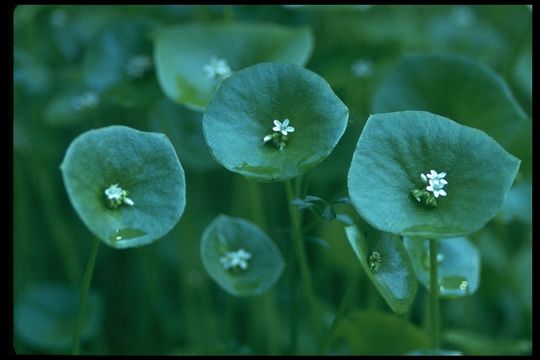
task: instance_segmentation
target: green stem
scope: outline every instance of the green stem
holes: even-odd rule
[[[72,353],[74,355],[78,355],[80,351],[80,337],[83,325],[84,325],[84,320],[87,300],[93,273],[95,263],[97,256],[98,251],[101,240],[98,238],[96,238],[93,243],[82,282],[81,289],[81,293],[75,329],[74,338],[73,336]]]
[[[300,269],[302,283],[307,300],[313,329],[315,333],[316,343],[320,345],[320,323],[313,290],[311,276],[302,237],[301,220],[301,215],[299,211],[292,203],[295,197],[295,193],[293,191],[293,187],[290,180],[286,180],[285,185],[292,229],[292,238],[294,249]],[[296,189],[299,190],[298,182]]]
[[[430,249],[430,313],[431,323],[432,347],[435,349],[439,348],[440,344],[440,325],[439,302],[439,292],[438,275],[437,246],[438,244],[436,239],[429,239]]]
[[[336,312],[336,314],[329,329],[327,333],[324,341],[322,345],[321,349],[322,354],[327,354],[335,331],[338,325],[342,319],[353,297],[353,295],[356,291],[361,269],[359,269],[354,276],[353,279],[348,287]]]

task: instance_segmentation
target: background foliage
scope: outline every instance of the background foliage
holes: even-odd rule
[[[134,56],[153,58],[152,33],[160,28],[195,21],[215,23],[260,22],[312,29],[314,49],[305,66],[325,79],[349,109],[349,126],[331,156],[306,175],[308,185],[304,192],[331,201],[347,196],[346,177],[356,143],[368,116],[375,112],[373,102],[380,85],[406,55],[435,53],[444,56],[459,56],[485,64],[505,80],[523,113],[515,139],[504,148],[522,160],[518,176],[502,209],[489,224],[469,237],[480,252],[481,268],[478,291],[473,295],[441,302],[444,348],[470,354],[530,353],[532,327],[531,180],[532,6],[504,6],[167,6],[18,6],[14,13],[14,101],[13,140],[14,192],[13,255],[14,347],[17,353],[68,353],[74,310],[71,305],[76,297],[93,237],[72,209],[63,185],[59,167],[67,147],[76,136],[88,130],[109,125],[126,125],[142,131],[160,131],[170,138],[185,170],[187,195],[184,215],[172,232],[149,246],[119,251],[102,245],[97,260],[93,282],[88,325],[83,332],[83,354],[192,354],[313,352],[318,346],[310,335],[308,316],[296,274],[291,272],[292,252],[285,194],[280,183],[256,184],[218,165],[211,157],[202,134],[202,113],[171,102],[160,88],[153,66],[134,68]],[[346,237],[343,223],[306,211],[305,225],[315,222],[305,238],[316,293],[327,328],[349,284],[355,282],[346,318],[329,348],[331,353],[403,353],[426,347],[426,290],[420,284],[410,313],[395,316],[363,271]],[[220,214],[252,220],[275,241],[287,265],[277,284],[265,295],[237,298],[223,291],[205,272],[199,253],[202,231]],[[349,203],[336,203],[334,211],[360,221]],[[431,88],[432,95],[448,96],[444,88]],[[386,336],[402,339],[391,345],[385,341]],[[438,101],[439,112],[453,112]],[[257,201],[263,204],[264,214],[257,212]],[[300,322],[290,321],[299,313]],[[490,94],[490,87],[478,90]]]

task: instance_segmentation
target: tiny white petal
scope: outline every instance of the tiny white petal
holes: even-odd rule
[[[282,122],[282,127],[287,127],[289,124],[289,119],[284,119],[283,124]]]
[[[425,174],[420,174],[420,176],[423,182],[428,183],[428,180]]]
[[[441,179],[445,177],[446,175],[446,173],[444,172],[442,172],[438,174],[439,178],[441,178]]]
[[[446,196],[448,194],[444,191],[446,190],[442,190],[442,189],[437,192],[442,196]]]
[[[447,180],[441,179],[438,181],[442,184],[448,184],[448,182],[446,181]]]
[[[432,186],[433,185],[430,185],[426,187],[426,190],[431,191],[433,192],[434,190]]]
[[[289,125],[286,129],[287,132],[293,132],[295,131],[294,127],[290,126]]]
[[[275,126],[281,128],[282,125],[280,121],[278,120],[274,120],[273,122]]]
[[[130,206],[134,206],[134,202],[130,199],[126,197],[123,201],[124,201],[124,203]]]

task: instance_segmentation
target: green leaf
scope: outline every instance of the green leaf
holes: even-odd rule
[[[500,210],[499,214],[503,221],[507,223],[515,219],[517,219],[528,225],[532,225],[532,183],[528,182],[523,182],[516,185],[511,188]]]
[[[201,113],[192,111],[167,99],[161,99],[151,108],[149,118],[150,125],[152,130],[166,134],[170,139],[176,149],[182,163],[190,170],[203,172],[218,168],[218,165],[210,153],[203,134]]]
[[[312,35],[307,27],[289,28],[272,24],[258,23],[233,23],[223,24],[201,23],[193,23],[185,25],[171,27],[161,30],[156,34],[154,55],[158,78],[164,92],[170,99],[198,111],[204,110],[214,90],[219,83],[219,79],[211,78],[202,69],[211,62],[212,58],[223,59],[233,72],[254,64],[265,62],[280,61],[304,65],[312,51],[313,43]]]
[[[61,166],[65,186],[70,200],[80,218],[93,234],[112,247],[119,249],[139,246],[151,243],[169,232],[179,220],[185,207],[185,185],[184,172],[171,143],[163,134],[143,132],[123,126],[111,126],[84,133],[75,139],[68,148]],[[105,190],[117,183],[120,188],[128,192],[127,197],[135,203],[132,207],[124,203],[112,209],[107,206]]]
[[[254,224],[241,218],[236,218],[220,215],[207,227],[203,234],[200,249],[201,256],[205,269],[213,280],[217,282],[220,287],[235,296],[252,296],[264,293],[274,285],[282,274],[285,264],[279,250],[269,237],[258,227]],[[250,254],[250,258],[246,260],[246,269],[234,266],[226,270],[222,263],[227,255],[238,251],[241,249]]]
[[[369,278],[390,307],[395,313],[404,313],[408,311],[414,300],[417,288],[417,283],[412,263],[404,246],[400,239],[396,236],[386,233],[372,233],[373,236],[366,236],[359,230],[357,226],[347,226],[345,230],[348,240]]]
[[[383,82],[374,97],[373,104],[373,112],[380,113],[408,110],[424,110],[450,118],[464,125],[474,127],[482,130],[506,147],[510,144],[521,122],[527,119],[526,114],[516,101],[504,79],[487,66],[479,62],[460,57],[447,55],[411,55],[404,58],[394,69]]]
[[[526,339],[514,340],[506,338],[494,338],[479,334],[470,331],[457,329],[451,329],[444,332],[443,337],[445,341],[460,348],[467,355],[517,355],[532,354],[532,345],[531,341]]]
[[[405,111],[370,116],[359,139],[348,174],[348,185],[350,197],[359,214],[371,225],[379,230],[411,237],[435,238],[454,237],[469,234],[483,227],[499,210],[515,177],[520,161],[508,153],[491,138],[479,130],[463,126],[443,117],[423,111]],[[448,195],[436,199],[437,207],[430,207],[416,200],[410,193],[415,189],[425,189],[426,185],[420,178],[420,174],[427,174],[431,170],[448,173],[445,178],[448,183],[444,189]]]
[[[328,83],[316,74],[298,65],[282,63],[265,63],[255,65],[240,71],[224,81],[214,94],[203,117],[203,128],[207,143],[216,160],[227,169],[258,181],[279,181],[293,178],[313,168],[326,158],[334,148],[343,134],[347,125],[348,109],[332,91]],[[281,152],[272,141],[264,143],[265,136],[275,134],[280,136],[281,133],[273,131],[274,120],[283,121],[288,118],[295,131],[287,134],[286,146]]]
[[[30,286],[15,305],[14,312],[14,328],[15,334],[29,344],[39,349],[57,352],[67,352],[71,347],[79,303],[80,294],[78,290],[58,283],[41,283]],[[81,335],[82,341],[87,341],[96,336],[102,324],[103,316],[103,300],[99,294],[91,290],[88,297],[84,323]]]
[[[349,345],[351,354],[366,355],[370,354],[383,355],[397,355],[402,354],[419,349],[427,349],[429,346],[429,340],[427,334],[401,317],[391,314],[370,310],[372,311],[358,311],[351,314],[340,323],[336,332],[336,338],[343,337]]]
[[[479,285],[481,264],[479,252],[474,244],[464,237],[442,239],[438,241],[438,251],[437,255],[438,265],[438,283],[440,287],[440,296],[443,298],[452,298],[465,296],[473,294],[477,289]],[[405,238],[404,244],[412,259],[417,278],[425,287],[429,289],[430,277],[430,265],[429,240]]]

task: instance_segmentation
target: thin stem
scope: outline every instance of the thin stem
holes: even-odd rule
[[[82,282],[81,287],[81,293],[75,329],[74,338],[73,336],[72,353],[74,355],[78,355],[80,351],[80,337],[84,321],[87,300],[91,282],[95,263],[97,256],[98,251],[101,240],[98,238],[96,238],[93,243]]]
[[[320,335],[320,323],[319,318],[317,315],[317,307],[312,286],[311,274],[309,268],[306,254],[302,237],[301,220],[301,215],[299,211],[292,203],[295,197],[295,193],[293,191],[293,187],[290,180],[286,180],[285,185],[292,229],[292,238],[294,249],[297,259],[298,264],[300,268],[300,272],[305,295],[307,299],[310,312],[310,317],[315,334],[317,343],[319,343]],[[298,182],[296,189],[299,190]]]
[[[338,325],[342,319],[353,297],[353,295],[356,291],[357,285],[359,280],[361,268],[355,274],[345,293],[337,310],[336,314],[328,331],[326,335],[323,343],[321,347],[321,354],[327,354],[335,331]]]
[[[429,239],[430,249],[430,308],[432,344],[433,348],[435,349],[439,348],[440,344],[440,332],[439,295],[438,272],[437,249],[437,240],[433,239]]]

